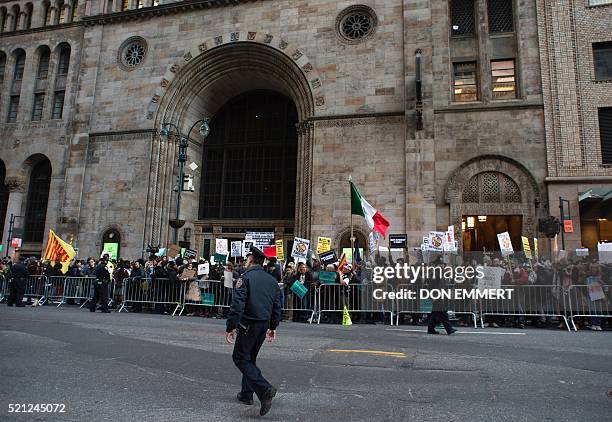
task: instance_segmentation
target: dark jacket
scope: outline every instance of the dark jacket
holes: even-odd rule
[[[231,307],[228,315],[226,331],[230,332],[237,328],[240,321],[245,321],[248,325],[248,321],[269,321],[269,327],[272,331],[279,325],[281,315],[280,290],[275,278],[264,270],[261,266],[255,265],[246,270],[237,282],[233,291]]]
[[[11,277],[17,279],[27,279],[29,275],[27,267],[21,262],[16,262],[18,263],[13,264],[11,270]]]
[[[97,280],[110,281],[111,277],[105,263],[101,262],[102,263],[97,264],[93,272],[93,275]]]

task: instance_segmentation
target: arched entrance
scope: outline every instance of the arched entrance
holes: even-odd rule
[[[195,229],[192,246],[201,247],[203,240],[215,237],[238,238],[247,231],[275,232],[275,238],[292,239],[294,235],[310,236],[310,199],[313,126],[308,119],[315,113],[311,84],[303,72],[312,72],[312,65],[299,67],[296,61],[300,56],[295,51],[291,57],[276,48],[260,43],[239,41],[206,49],[198,56],[185,58],[186,64],[174,69],[175,76],[170,84],[165,78],[164,96],[153,100],[160,103],[155,117],[157,129],[162,123],[173,122],[185,133],[195,121],[204,117],[212,118],[210,136],[204,139],[194,132],[190,137],[187,165],[192,161],[199,167],[192,172],[196,193],[182,196],[181,217],[187,221],[184,230]],[[173,187],[176,183],[176,139],[166,143],[155,137],[152,157],[158,157],[152,163],[148,213],[151,231],[147,237],[155,244],[166,244],[168,237],[168,220],[175,211]],[[258,113],[283,116],[283,122],[258,123]],[[252,157],[239,152],[238,144],[231,146],[232,138],[240,134]],[[247,190],[241,183],[249,182],[254,174],[264,185],[253,183]],[[253,143],[260,143],[260,148],[250,148]],[[278,125],[284,133],[273,132]],[[229,155],[219,156],[222,151],[230,151]],[[280,188],[282,195],[271,195]],[[219,163],[224,163],[225,169],[219,168]],[[289,186],[293,186],[293,192],[288,192]],[[255,130],[251,134],[248,124]]]
[[[24,241],[28,243],[42,243],[45,233],[46,218],[52,169],[50,161],[46,158],[42,158],[37,163],[33,165],[30,175],[28,187],[24,229]]]
[[[521,164],[510,158],[494,155],[487,155],[474,158],[464,163],[452,173],[447,183],[445,195],[446,202],[450,205],[450,223],[462,228],[462,235],[459,246],[465,251],[499,250],[496,234],[509,231],[515,251],[521,249],[521,236],[536,237],[535,223],[540,202],[539,188],[531,173]]]

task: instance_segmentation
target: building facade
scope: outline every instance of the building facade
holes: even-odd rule
[[[419,245],[425,232],[454,225],[465,250],[497,249],[496,232],[509,231],[517,249],[521,236],[536,237],[538,219],[550,214],[550,177],[576,175],[554,167],[555,148],[546,146],[547,137],[557,142],[548,122],[552,117],[551,77],[542,75],[541,49],[548,58],[547,40],[555,36],[538,32],[548,7],[541,1],[493,0],[418,1],[414,0],[313,1],[291,0],[158,2],[81,0],[70,2],[1,1],[0,68],[3,76],[0,103],[1,210],[4,214],[3,242],[7,241],[11,214],[23,240],[22,253],[39,253],[49,228],[77,244],[81,256],[99,254],[105,243],[119,242],[122,257],[141,257],[147,244],[168,245],[175,234],[168,221],[176,219],[179,143],[187,138],[185,190],[181,194],[179,241],[206,254],[215,238],[240,239],[246,231],[273,231],[276,238],[328,236],[340,247],[350,242],[350,176],[365,198],[391,221],[390,233],[407,233],[410,246]],[[360,244],[366,245],[367,226],[356,217],[355,228]],[[205,138],[199,130],[201,118],[210,118],[210,133]],[[610,172],[591,163],[589,169],[602,176]],[[170,136],[160,136],[160,126],[169,123]],[[582,116],[593,117],[589,108]]]
[[[546,180],[551,213],[561,220],[572,220],[573,232],[564,233],[565,249],[570,250],[584,246],[595,250],[598,241],[612,241],[612,24],[612,0],[560,1],[546,1],[538,1],[539,36],[541,49],[548,169]],[[559,206],[563,204],[563,217]],[[559,249],[564,247],[559,241]]]

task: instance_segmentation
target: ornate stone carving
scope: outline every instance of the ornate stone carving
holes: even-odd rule
[[[170,67],[170,71],[173,73],[177,73],[180,69],[180,66],[176,65],[178,64],[174,64]]]
[[[303,53],[299,50],[297,50],[292,54],[292,58],[297,61],[297,60],[303,56]]]
[[[321,87],[321,82],[319,78],[316,78],[310,81],[313,89],[317,89]]]
[[[248,32],[247,36],[247,40],[251,41],[255,40],[255,39],[257,32],[255,32],[249,31],[251,32]]]
[[[302,70],[306,73],[308,73],[312,71],[313,69],[313,67],[311,63],[309,62],[302,66]]]
[[[155,104],[157,104],[160,98],[161,97],[157,94],[153,96],[151,102]]]
[[[266,34],[263,42],[267,44],[270,44],[273,38],[274,37],[270,34]]]
[[[198,47],[201,52],[205,52],[206,51],[208,47],[207,48],[207,44],[208,43],[204,42],[200,44],[199,43]]]
[[[325,100],[324,96],[318,96],[316,97],[315,98],[315,105],[319,107],[325,105]]]
[[[162,77],[161,84],[160,82],[161,87],[166,88],[169,84],[170,83],[167,79],[163,78]]]
[[[192,56],[190,52],[187,52],[183,57],[186,62],[190,61],[192,58]]]
[[[218,36],[214,38],[214,42],[216,46],[221,45],[223,42],[223,38],[222,36]]]
[[[26,180],[20,177],[7,177],[5,180],[5,184],[11,193],[12,192],[19,192],[24,193],[26,190]]]
[[[283,50],[288,46],[288,42],[284,41],[286,40],[281,40],[279,44],[279,48],[282,50]]]
[[[239,32],[232,32],[230,35],[230,41],[235,42],[235,41],[239,41]]]

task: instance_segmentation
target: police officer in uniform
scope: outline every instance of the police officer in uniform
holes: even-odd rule
[[[90,308],[90,312],[95,312],[98,301],[101,301],[101,313],[111,313],[108,309],[108,286],[110,279],[110,274],[107,267],[109,256],[105,253],[98,263],[93,272],[96,279],[94,282],[94,295],[91,301]]]
[[[236,398],[241,402],[249,405],[253,404],[253,393],[257,395],[261,403],[260,416],[264,415],[270,411],[272,400],[277,391],[262,375],[260,370],[256,365],[256,359],[259,351],[266,337],[270,343],[276,338],[276,329],[280,321],[281,313],[280,290],[276,279],[262,267],[266,257],[260,249],[251,246],[247,261],[247,269],[237,281],[233,293],[231,307],[228,315],[226,331],[226,342],[235,343],[232,357],[236,366],[243,374],[241,391]]]
[[[24,263],[25,258],[20,255],[18,262],[11,266],[11,280],[9,286],[9,291],[10,293],[7,302],[8,306],[24,307],[23,300],[27,281],[29,274],[27,268]]]

